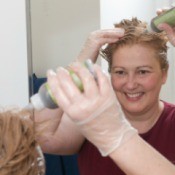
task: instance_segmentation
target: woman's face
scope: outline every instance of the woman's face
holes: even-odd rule
[[[112,60],[111,75],[112,83],[114,90],[123,109],[127,113],[137,115],[143,114],[158,103],[159,99],[159,94],[162,84],[164,84],[166,80],[167,72],[162,70],[158,61],[155,57],[153,51],[155,51],[151,48],[140,45],[134,45],[130,46],[126,46],[119,48],[114,52]]]

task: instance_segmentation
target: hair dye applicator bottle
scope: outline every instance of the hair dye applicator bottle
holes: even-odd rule
[[[171,27],[175,27],[175,7],[174,7],[170,9],[160,15],[157,16],[152,19],[150,25],[148,26],[148,30],[154,31],[157,32],[162,32],[160,31],[162,30],[158,29],[158,25],[162,23],[166,23],[170,25]]]
[[[34,94],[30,99],[30,104],[25,108],[34,108],[36,110],[41,110],[45,108],[54,109],[58,108],[60,106],[58,106],[56,101],[53,95],[47,82],[40,86],[38,93]],[[83,91],[83,85],[80,79],[76,74],[74,71],[70,70],[69,69],[69,73],[72,78],[72,79],[75,84],[79,89],[82,93]],[[89,59],[87,59],[84,63],[85,67],[91,72],[94,77],[95,81],[96,80],[96,76],[94,71],[93,68],[93,64],[91,60]]]

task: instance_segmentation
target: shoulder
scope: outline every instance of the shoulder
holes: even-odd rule
[[[161,102],[163,102],[165,106],[170,107],[174,107],[175,109],[175,104],[164,101]]]
[[[162,101],[164,105],[164,110],[173,111],[175,110],[175,104],[170,103],[168,102]]]
[[[170,103],[163,101],[164,105],[164,109],[162,114],[165,119],[166,117],[166,120],[172,121],[173,119],[175,125],[175,104]]]

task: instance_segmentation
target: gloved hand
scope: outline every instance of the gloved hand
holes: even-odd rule
[[[124,34],[124,29],[120,28],[114,28],[112,29],[108,29],[98,30],[91,32],[86,41],[77,59],[78,61],[82,61],[82,63],[85,59],[89,58],[94,62],[96,62],[97,58],[98,57],[100,48],[105,44],[108,43],[108,44],[117,42]]]
[[[91,73],[83,66],[79,63],[75,63],[71,65],[71,67],[75,73],[79,76],[83,83],[84,89],[84,93],[80,92],[73,82],[67,70],[59,68],[56,74],[50,71],[48,74],[48,82],[51,90],[59,105],[76,124],[79,129],[85,137],[97,147],[103,156],[106,156],[112,152],[120,146],[138,132],[130,125],[130,124],[126,119],[117,100],[116,96],[111,85],[108,75],[102,72],[102,71],[98,65],[94,65],[94,69],[96,73],[97,79],[97,83],[94,79]]]
[[[165,23],[161,23],[163,24],[159,24],[158,27],[160,30],[164,30],[166,32],[167,36],[168,39],[170,43],[174,46],[175,46],[175,27],[171,27],[171,26]]]
[[[159,24],[158,27],[160,30],[164,30],[166,33],[169,41],[174,47],[175,45],[175,27],[171,27],[171,26],[165,23],[161,23],[163,24]],[[157,15],[161,15],[162,14],[168,10],[170,9],[168,8],[161,8],[163,9],[159,9],[156,11]]]

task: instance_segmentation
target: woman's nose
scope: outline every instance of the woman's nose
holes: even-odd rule
[[[127,89],[131,90],[137,88],[138,86],[137,78],[133,75],[128,75],[127,82],[126,80],[126,85]]]

